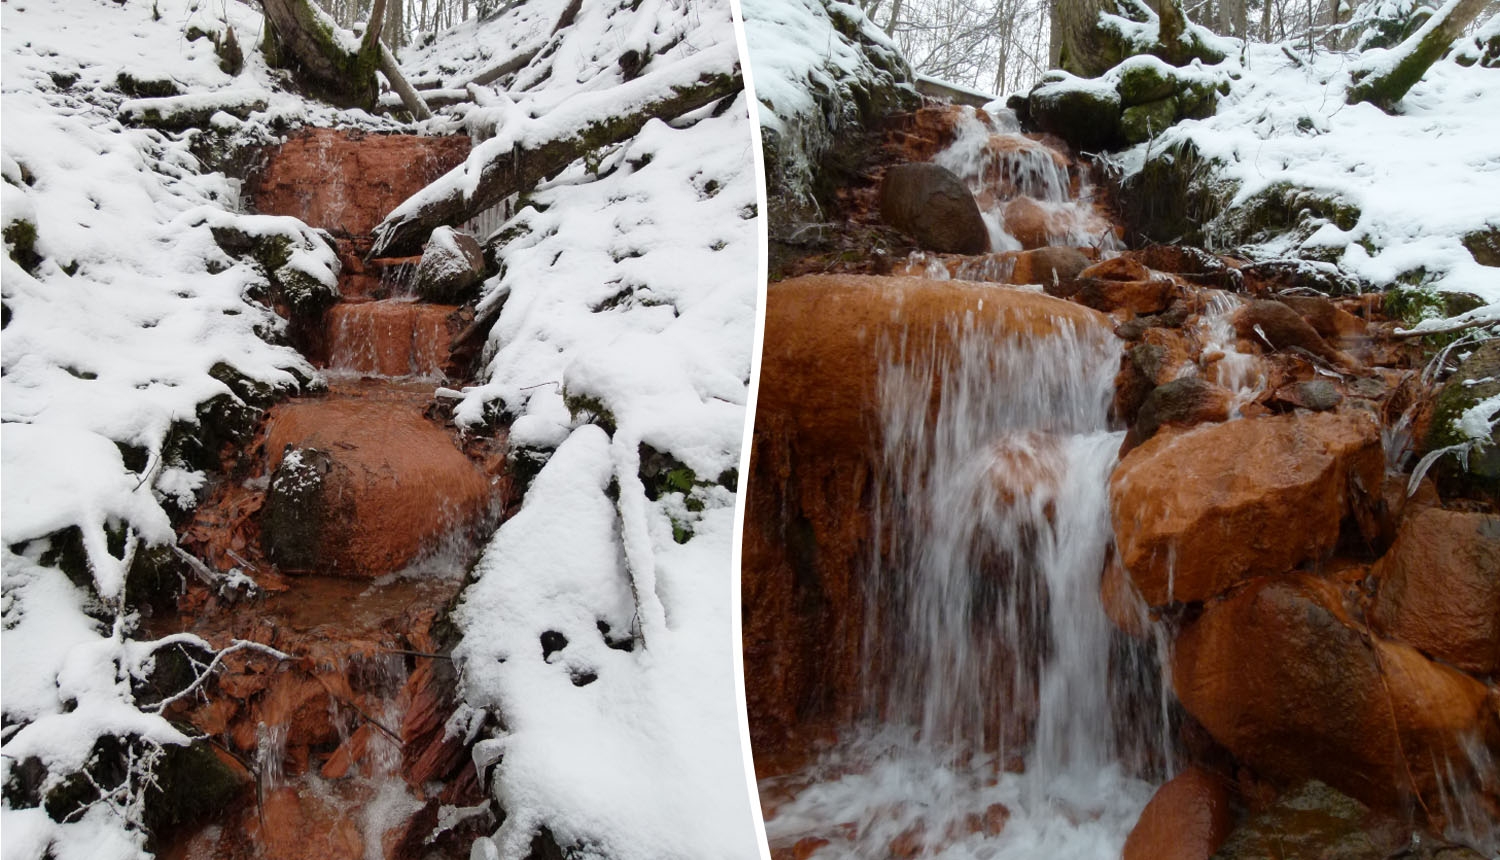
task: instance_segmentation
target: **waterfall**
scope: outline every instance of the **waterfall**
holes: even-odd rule
[[[869,719],[821,761],[819,781],[801,791],[768,822],[771,838],[849,822],[852,839],[823,847],[817,857],[917,856],[998,858],[1048,856],[1114,858],[1153,788],[1121,766],[1130,720],[1120,720],[1111,660],[1118,636],[1103,612],[1098,583],[1112,544],[1107,485],[1124,433],[1109,429],[1108,414],[1122,347],[1105,327],[1057,321],[1056,332],[1045,337],[1014,327],[977,325],[970,318],[950,320],[945,336],[926,331],[891,344],[879,384],[883,450],[875,512],[876,550],[866,582],[865,705]]]

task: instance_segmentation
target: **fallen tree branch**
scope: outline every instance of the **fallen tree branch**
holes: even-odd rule
[[[399,95],[405,108],[418,120],[430,119],[432,114],[425,102],[410,85],[400,71],[395,58],[383,41],[379,46],[379,69]]]
[[[376,227],[370,257],[417,253],[435,227],[462,223],[495,206],[513,193],[528,191],[590,152],[634,137],[652,119],[668,120],[708,105],[741,90],[741,80],[737,70],[733,73],[705,72],[690,86],[675,86],[625,115],[589,119],[541,144],[518,144],[503,150],[481,144],[464,163],[399,205]]]
[[[1495,317],[1480,317],[1461,321],[1438,328],[1395,329],[1390,336],[1397,339],[1407,339],[1433,335],[1448,334],[1488,325],[1495,325],[1500,324],[1500,320]]]
[[[1391,60],[1382,65],[1356,72],[1347,93],[1347,103],[1368,102],[1389,113],[1404,96],[1423,76],[1428,68],[1445,54],[1450,46],[1487,6],[1490,0],[1449,0],[1413,34],[1386,54],[1380,55],[1379,60]]]
[[[487,85],[507,75],[521,71],[540,54],[548,42],[560,31],[573,23],[582,7],[582,0],[572,0],[564,10],[551,32],[548,39],[536,48],[516,56],[498,65],[480,73],[463,84],[460,88],[465,88],[469,85]]]

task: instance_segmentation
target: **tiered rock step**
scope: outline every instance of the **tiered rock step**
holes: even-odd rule
[[[165,856],[292,860],[305,858],[466,857],[475,832],[497,824],[481,814],[434,848],[425,842],[437,827],[440,806],[473,806],[484,798],[461,740],[447,737],[444,724],[454,709],[454,675],[433,622],[459,588],[481,532],[493,526],[507,486],[495,442],[468,440],[481,457],[471,458],[451,430],[429,416],[437,383],[447,378],[456,307],[400,298],[415,257],[365,261],[371,230],[389,210],[464,159],[468,138],[428,138],[313,129],[269,152],[262,175],[246,185],[250,202],[261,213],[295,216],[334,235],[342,263],[341,302],[325,313],[323,335],[309,337],[309,353],[327,353],[328,390],[273,406],[251,451],[262,455],[247,475],[220,486],[183,531],[180,543],[213,572],[240,568],[259,586],[252,595],[233,577],[188,591],[174,615],[152,622],[158,636],[189,629],[220,649],[239,639],[275,649],[288,657],[252,648],[231,654],[205,700],[183,701],[170,712],[215,740],[238,773],[249,772],[255,800],[229,810],[201,831],[163,840]]]

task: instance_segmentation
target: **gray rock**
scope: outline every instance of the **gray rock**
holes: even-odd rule
[[[909,234],[923,250],[945,253],[978,254],[988,250],[988,231],[972,194],[957,176],[935,163],[899,164],[887,170],[880,189],[881,214],[887,224]]]
[[[414,290],[425,300],[442,303],[459,304],[472,297],[485,274],[485,263],[482,250],[477,240],[469,234],[456,231],[449,227],[436,228],[424,250],[414,276]]]

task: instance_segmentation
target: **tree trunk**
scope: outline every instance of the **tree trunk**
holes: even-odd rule
[[[894,0],[891,12],[890,17],[884,29],[887,36],[892,36],[899,21],[902,10],[903,0]]]
[[[1389,113],[1394,111],[1394,106],[1421,78],[1427,69],[1443,55],[1452,44],[1488,5],[1489,0],[1450,0],[1419,29],[1399,45],[1381,57],[1382,62],[1379,67],[1356,73],[1347,94],[1347,103],[1369,102]]]
[[[340,106],[370,109],[374,107],[378,90],[375,75],[379,57],[378,25],[370,24],[376,31],[377,40],[366,40],[356,47],[349,47],[335,21],[311,0],[261,0],[268,24],[263,49],[269,65],[289,68],[301,83],[314,95]]]
[[[430,119],[432,115],[426,104],[409,84],[401,73],[394,56],[386,46],[381,45],[380,70],[400,97],[404,106],[410,111],[415,119],[420,120]]]
[[[717,74],[701,78],[697,84],[646,104],[632,114],[587,122],[560,137],[528,149],[517,147],[477,164],[467,162],[412,197],[423,202],[409,211],[405,201],[376,227],[372,257],[417,252],[435,227],[463,223],[494,206],[513,193],[528,191],[545,178],[555,175],[586,154],[635,136],[653,118],[672,119],[737,93],[743,86],[739,75]],[[461,171],[480,173],[471,191],[465,194],[464,183],[450,181],[454,173]],[[429,191],[434,185],[443,189],[437,193]]]
[[[1052,5],[1053,29],[1051,51],[1054,66],[1083,77],[1095,77],[1117,64],[1123,57],[1116,42],[1105,38],[1099,27],[1099,17],[1102,12],[1116,13],[1118,9],[1113,0],[1054,0]]]

